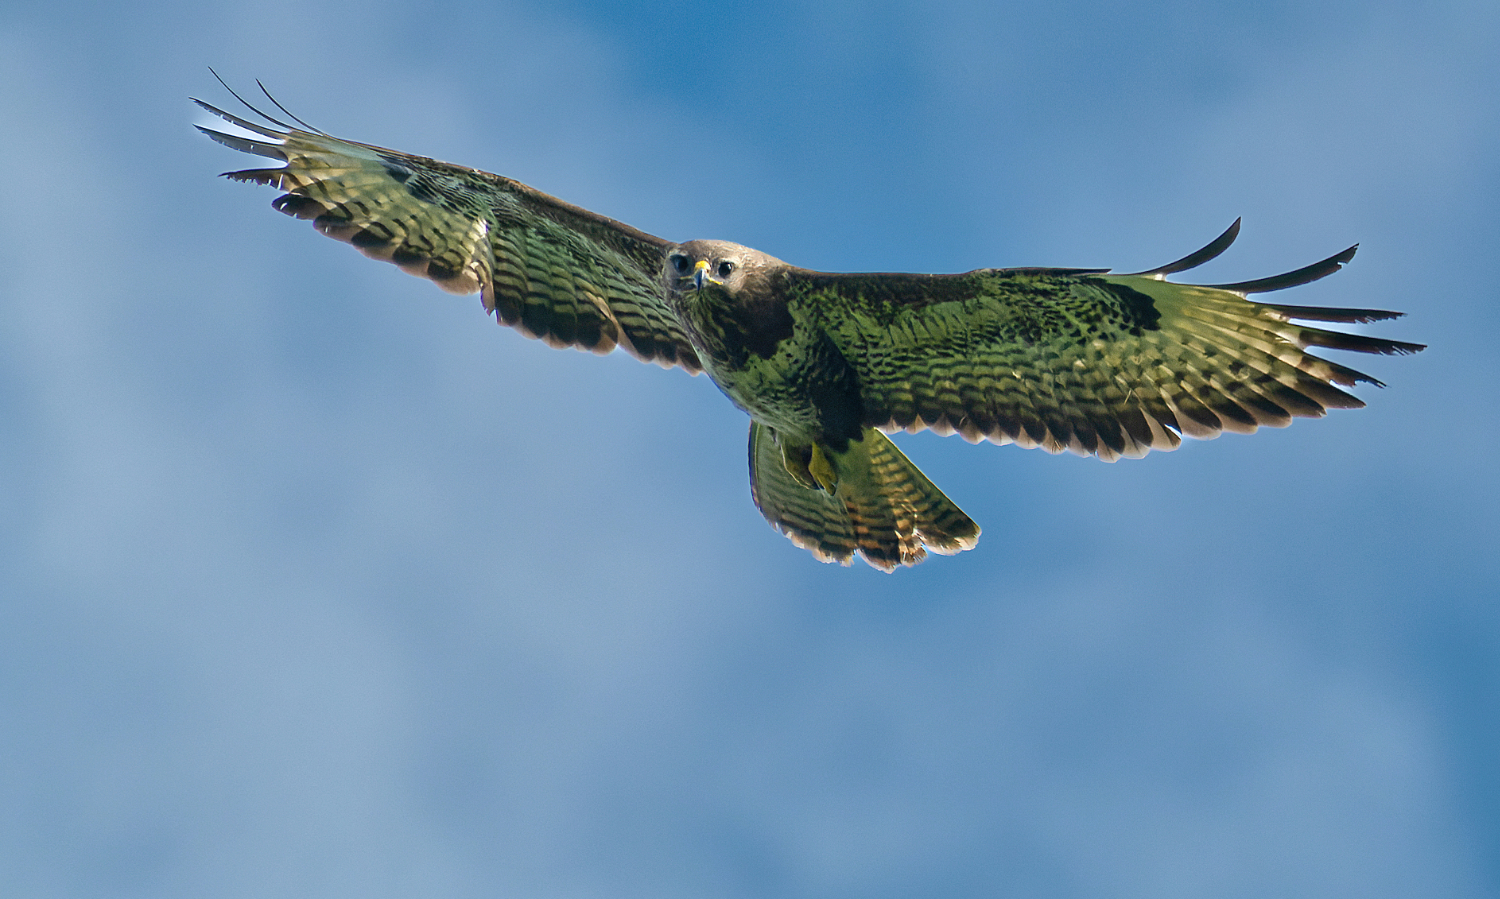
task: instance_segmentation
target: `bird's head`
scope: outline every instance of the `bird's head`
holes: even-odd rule
[[[747,289],[754,290],[775,266],[785,266],[778,260],[756,250],[726,241],[696,240],[681,244],[671,249],[667,255],[662,276],[664,287],[669,295],[693,305],[716,300],[732,302]]]

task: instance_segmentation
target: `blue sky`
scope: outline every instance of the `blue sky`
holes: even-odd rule
[[[1490,269],[1500,188],[1500,10],[1491,3],[778,4],[438,3],[87,4],[0,4],[0,508],[0,878],[4,896],[898,897],[947,895],[1479,897],[1500,889],[1500,579],[1495,332],[1500,300]],[[1012,264],[1150,268],[1196,248],[1244,215],[1241,241],[1204,276],[1226,282],[1284,271],[1361,242],[1354,264],[1287,301],[1406,310],[1372,332],[1431,345],[1421,356],[1356,360],[1389,388],[1361,388],[1370,408],[1114,464],[920,435],[900,444],[986,530],[977,550],[892,575],[820,565],[765,526],[747,495],[744,419],[703,378],[544,346],[486,321],[479,306],[354,252],[267,208],[275,193],[213,177],[248,161],[191,130],[207,120],[186,98],[229,102],[207,66],[242,88],[261,78],[291,110],[331,133],[496,171],[670,239],[729,238],[814,269],[947,271]]]

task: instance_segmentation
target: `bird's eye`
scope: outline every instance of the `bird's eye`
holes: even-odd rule
[[[733,271],[735,267],[734,263],[727,261],[722,261],[718,264],[716,272],[719,279],[727,279]]]
[[[674,254],[669,257],[670,262],[677,274],[685,274],[691,270],[691,262],[687,256],[680,254]]]

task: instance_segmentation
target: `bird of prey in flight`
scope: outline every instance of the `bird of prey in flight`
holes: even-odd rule
[[[1364,405],[1342,388],[1375,379],[1309,352],[1321,348],[1385,354],[1415,352],[1423,346],[1304,324],[1370,322],[1400,315],[1382,310],[1284,305],[1249,299],[1328,276],[1353,258],[1355,247],[1286,274],[1237,283],[1194,285],[1165,280],[1220,255],[1237,236],[1239,221],[1201,250],[1152,270],[1118,276],[1105,269],[989,268],[954,274],[826,273],[800,268],[748,247],[720,240],[668,241],[563,201],[506,177],[331,136],[296,119],[289,125],[251,107],[265,125],[195,101],[252,136],[199,128],[226,146],[284,163],[225,175],[280,189],[274,208],[457,294],[479,293],[485,309],[503,323],[553,345],[607,353],[618,346],[640,359],[707,375],[750,418],[749,463],[752,499],[771,525],[822,561],[850,563],[855,554],[884,571],[974,547],[981,529],[893,444],[885,432],[932,430],[939,433],[1115,460],[1178,447],[1182,436],[1209,438]]]

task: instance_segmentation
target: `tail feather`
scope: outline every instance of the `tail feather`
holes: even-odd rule
[[[823,450],[837,478],[831,490],[807,485],[808,476],[796,477],[787,468],[788,448],[784,448],[774,429],[752,421],[749,448],[752,497],[770,524],[798,545],[811,551],[820,561],[850,564],[856,552],[874,567],[889,572],[902,565],[915,565],[930,551],[950,555],[975,546],[981,528],[938,489],[883,433],[871,428],[841,452]],[[791,446],[790,455],[812,448]]]

